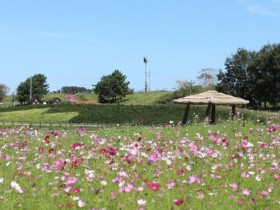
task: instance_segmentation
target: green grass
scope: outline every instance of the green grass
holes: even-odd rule
[[[154,104],[162,97],[167,95],[171,95],[173,93],[171,92],[165,91],[162,91],[158,92],[137,92],[126,96],[121,103],[121,104],[126,105],[149,105]]]
[[[34,109],[17,111],[5,112],[0,112],[0,118],[2,121],[13,122],[24,122],[43,123],[64,123],[68,122],[74,117],[78,116],[78,112],[70,112],[52,113],[48,113],[49,108],[41,108],[39,109]]]
[[[93,101],[98,102],[98,96],[96,94],[92,93],[91,94],[87,93],[79,93],[77,94],[76,94],[78,98],[82,101]]]
[[[168,96],[173,94],[173,92],[165,91],[160,91],[158,92],[146,92],[148,93],[142,92],[136,92],[132,94],[126,96],[120,104],[125,105],[151,105],[157,103],[158,100],[165,96]],[[79,93],[75,95],[82,101],[94,101],[98,102],[98,95],[97,95],[93,93]],[[55,94],[51,93],[44,96],[44,99],[50,99],[54,97],[58,97],[62,99],[62,101],[64,97],[63,94]]]

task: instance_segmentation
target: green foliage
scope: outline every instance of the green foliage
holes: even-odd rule
[[[250,106],[254,108],[260,108],[264,103],[264,108],[267,109],[267,103],[271,104],[275,109],[280,101],[280,94],[279,90],[280,86],[280,44],[272,44],[274,45],[266,44],[260,51],[256,52],[251,52],[245,49],[238,49],[236,53],[226,59],[225,65],[226,67],[226,72],[219,71],[218,78],[219,82],[216,87],[216,90],[222,92],[236,96],[246,99],[250,101]]]
[[[83,93],[90,93],[93,91],[90,89],[88,89],[84,87],[69,86],[65,86],[61,88],[61,92],[66,94],[70,94]]]
[[[187,81],[178,80],[177,83],[177,89],[174,94],[175,95],[179,95],[179,97],[183,97],[187,95],[190,95],[195,94],[201,92],[203,92],[204,89],[203,86],[199,85],[196,85],[194,81],[190,80],[191,81],[185,80]]]
[[[246,49],[240,48],[242,49],[238,49],[236,53],[226,59],[225,64],[226,68],[226,72],[224,73],[221,71],[219,72],[218,77],[219,82],[216,87],[217,91],[223,92],[229,94],[243,98],[247,99],[251,99],[250,101],[252,102],[252,99],[250,97],[251,94],[250,89],[251,91],[252,82],[250,74],[248,68],[251,64],[252,60],[255,56],[254,52],[247,51]]]
[[[47,83],[47,79],[45,75],[41,74],[36,74],[31,77],[27,78],[26,81],[20,83],[20,84],[17,88],[17,98],[20,103],[25,103],[29,101],[30,97],[34,98],[36,97],[41,98],[48,93],[48,90],[49,86]]]
[[[253,63],[250,67],[251,73],[252,71],[254,81],[256,85],[253,91],[254,95],[257,100],[258,104],[264,103],[265,109],[268,102],[275,108],[280,101],[280,94],[279,90],[280,86],[280,44],[276,45],[270,45],[268,44],[263,47],[257,55]]]
[[[3,101],[7,94],[9,90],[9,87],[4,84],[0,84],[0,102],[4,102]]]
[[[120,102],[124,96],[125,97],[128,94],[132,92],[132,90],[130,90],[128,86],[131,82],[126,82],[126,76],[122,74],[119,70],[115,70],[112,74],[105,76],[103,76],[99,82],[95,85],[94,91],[98,96],[99,102],[102,103],[111,103]]]

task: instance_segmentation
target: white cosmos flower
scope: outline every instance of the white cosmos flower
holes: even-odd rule
[[[146,205],[146,200],[140,199],[137,200],[138,205],[142,206]]]

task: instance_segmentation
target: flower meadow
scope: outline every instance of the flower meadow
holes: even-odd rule
[[[0,129],[0,209],[86,209],[90,210],[101,209],[269,209],[280,209],[280,149],[280,126],[274,124],[266,125],[258,125],[251,122],[241,122],[237,121],[214,125],[176,126],[125,126],[88,128],[84,127],[65,129],[54,129],[22,127]]]

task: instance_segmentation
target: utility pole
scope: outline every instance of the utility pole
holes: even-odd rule
[[[147,68],[146,68],[148,60],[146,56],[145,56],[143,60],[145,64],[145,92],[147,92],[148,85],[147,82]]]
[[[30,78],[30,101],[32,98],[32,75]]]
[[[150,93],[150,77],[151,71],[149,69],[148,80],[148,90]]]

